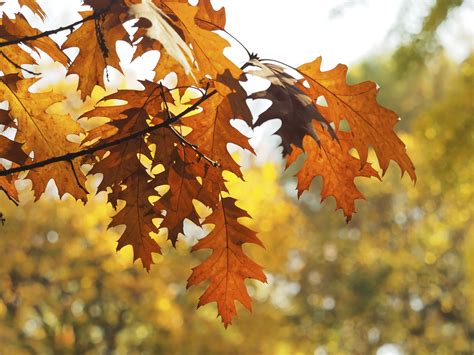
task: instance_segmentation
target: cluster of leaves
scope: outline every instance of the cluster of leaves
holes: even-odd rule
[[[126,225],[116,248],[132,245],[135,259],[140,259],[147,270],[153,262],[152,253],[160,253],[160,247],[152,235],[165,228],[171,241],[175,246],[186,219],[198,225],[214,225],[212,231],[195,245],[191,250],[212,249],[210,256],[192,271],[187,286],[208,282],[207,288],[199,301],[200,306],[214,301],[226,327],[236,313],[235,300],[250,310],[251,300],[244,283],[247,278],[266,281],[262,268],[244,253],[243,243],[262,245],[255,232],[243,225],[240,220],[249,216],[227,192],[223,172],[228,171],[243,179],[241,169],[227,149],[230,143],[253,152],[249,139],[233,126],[232,120],[240,119],[253,128],[278,117],[282,123],[278,132],[288,166],[303,156],[304,162],[297,175],[299,194],[308,189],[316,176],[323,178],[322,199],[332,195],[349,222],[355,210],[355,200],[363,197],[353,181],[357,177],[380,177],[367,160],[371,146],[384,173],[392,159],[415,180],[414,167],[406,153],[405,146],[393,130],[399,116],[376,103],[378,88],[372,81],[350,86],[346,81],[347,68],[341,64],[329,71],[321,71],[321,58],[294,69],[274,60],[263,60],[252,54],[241,68],[222,53],[231,44],[218,33],[225,28],[225,9],[215,10],[209,0],[201,0],[194,7],[185,0],[84,0],[92,10],[82,13],[83,20],[55,31],[41,32],[33,28],[20,13],[13,20],[3,15],[1,27],[0,86],[1,101],[8,101],[8,110],[0,110],[0,124],[17,130],[14,138],[0,135],[0,157],[12,165],[0,172],[0,187],[14,201],[19,200],[14,181],[26,178],[31,180],[35,200],[43,194],[49,181],[54,179],[60,196],[67,194],[86,202],[85,182],[88,175],[102,174],[98,190],[108,192],[108,201],[118,210],[109,226]],[[120,90],[106,97],[92,110],[84,114],[86,118],[107,117],[107,123],[91,129],[53,108],[65,98],[55,93],[33,93],[28,89],[39,79],[30,77],[36,73],[24,70],[24,65],[35,63],[30,53],[40,50],[67,68],[67,73],[79,75],[78,89],[82,99],[87,99],[96,85],[105,86],[108,66],[121,70],[115,46],[117,41],[124,41],[135,47],[135,58],[151,50],[160,50],[160,59],[155,69],[157,81],[142,81],[143,90]],[[268,89],[249,95],[240,84],[251,76],[260,77],[270,82]],[[246,102],[248,98],[271,100],[271,106],[254,121]],[[66,29],[72,31],[61,47],[48,36]],[[36,1],[19,1],[41,17],[45,15]],[[176,73],[178,86],[166,87],[162,80],[169,73]],[[63,50],[74,47],[80,50],[72,62]],[[199,215],[199,202],[213,210],[208,216]],[[123,24],[134,19],[133,31],[129,32]],[[72,135],[81,136],[81,142],[72,142],[66,138]],[[118,200],[126,204],[120,209]]]

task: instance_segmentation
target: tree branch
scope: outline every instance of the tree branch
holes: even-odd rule
[[[168,127],[189,113],[197,109],[200,104],[218,92],[214,90],[208,93],[207,90],[202,97],[192,105],[177,115],[169,118],[168,120],[158,124],[136,132],[132,134],[113,141],[95,146],[75,152],[68,153],[64,155],[50,158],[42,161],[5,170],[0,170],[0,176],[7,176],[16,173],[30,170],[46,166],[54,163],[70,161],[79,157],[92,154],[98,151],[106,149],[120,144],[140,137],[148,133],[150,133],[160,128]]]
[[[73,31],[74,27],[88,21],[97,19],[109,9],[103,9],[92,14],[86,17],[67,26],[65,26],[39,33],[35,35],[29,36],[20,37],[10,41],[0,42],[0,48],[36,40],[54,34],[64,31],[68,30]]]

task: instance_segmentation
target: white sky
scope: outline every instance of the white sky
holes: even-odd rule
[[[243,6],[243,1],[225,0],[219,0],[226,6],[228,22],[227,30],[235,36],[248,47],[250,51],[256,51],[264,58],[278,59],[295,66],[313,60],[322,54],[324,62],[332,66],[341,62],[350,64],[355,62],[383,41],[391,27],[395,24],[401,0],[382,1],[378,0],[369,1],[366,6],[351,7],[340,16],[331,16],[331,10],[339,1],[305,0],[270,0],[246,1],[249,5]]]
[[[433,2],[432,0],[417,0],[417,12],[411,6],[411,11],[405,13],[403,7],[405,0],[360,0],[357,5],[348,6],[339,16],[334,16],[332,9],[349,1],[345,0],[326,1],[322,0],[260,0],[256,1],[212,0],[216,6],[224,5],[227,10],[227,30],[239,39],[249,50],[258,52],[262,58],[278,59],[295,66],[314,60],[318,56],[323,56],[323,67],[332,67],[338,63],[353,64],[369,54],[378,50],[394,48],[399,36],[388,36],[401,15],[409,31],[417,32],[420,21]],[[474,1],[468,0],[461,10],[454,12],[451,19],[441,31],[441,37],[448,50],[455,59],[462,60],[474,46]]]
[[[346,4],[350,4],[351,0],[240,0],[211,0],[216,7],[225,6],[227,11],[227,30],[244,43],[251,52],[258,52],[262,58],[279,59],[291,65],[298,65],[313,60],[318,56],[323,55],[323,68],[328,68],[340,63],[353,64],[374,51],[393,48],[398,42],[398,36],[388,36],[399,18],[403,18],[408,31],[417,32],[420,20],[435,0],[419,0],[415,3],[407,0],[356,0],[354,5],[350,5],[338,16],[334,16],[334,9]],[[474,47],[474,0],[467,0],[461,11],[455,11],[448,22],[441,31],[440,35],[450,54],[457,60],[462,60]],[[66,25],[81,18],[73,11],[79,8],[80,0],[38,0],[48,14],[47,27],[54,28],[60,25]],[[17,0],[6,0],[6,4],[17,8]],[[410,11],[403,11],[406,4],[410,6]]]

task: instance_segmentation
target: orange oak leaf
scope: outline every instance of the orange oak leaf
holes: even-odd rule
[[[126,10],[119,2],[114,2],[110,7],[108,11],[101,16],[98,21],[89,21],[84,23],[70,35],[62,47],[64,49],[75,47],[79,48],[79,53],[72,64],[68,69],[68,73],[74,73],[79,75],[79,88],[82,100],[89,95],[95,85],[104,85],[104,72],[107,65],[120,69],[120,60],[116,51],[115,45],[118,40],[129,41],[129,37],[127,32],[123,26],[123,23],[128,17]],[[91,12],[85,12],[84,16],[91,15]]]
[[[125,206],[113,217],[109,227],[125,225],[125,229],[118,242],[117,251],[130,244],[133,248],[134,254],[134,260],[141,259],[143,265],[148,271],[153,262],[152,253],[160,253],[161,249],[154,239],[150,237],[150,232],[158,233],[158,228],[154,225],[153,220],[156,216],[153,205],[148,198],[159,195],[154,189],[157,184],[153,182],[153,177],[148,174],[143,160],[151,158],[149,148],[143,137],[138,137],[123,144],[108,148],[103,158],[94,164],[90,174],[102,174],[103,178],[98,187],[99,190],[111,190],[107,198],[115,209],[119,200],[125,201]],[[94,144],[98,145],[122,138],[148,127],[147,121],[149,117],[145,110],[141,108],[130,108],[123,112],[126,118],[116,120],[96,128],[89,133],[88,139],[103,138]]]
[[[358,151],[362,165],[367,161],[369,146],[373,147],[383,172],[387,170],[390,160],[394,161],[400,166],[402,173],[406,171],[412,180],[416,180],[414,166],[407,154],[405,146],[393,129],[399,118],[396,113],[378,104],[376,97],[379,89],[376,84],[369,81],[354,85],[350,85],[346,83],[347,67],[340,64],[333,69],[325,72],[321,70],[321,56],[313,62],[302,65],[298,69],[305,77],[309,85],[309,91],[313,98],[324,97],[327,103],[328,107],[317,106],[327,121],[333,122],[337,131],[342,120],[347,120],[352,136],[353,147]]]
[[[196,155],[191,149],[180,146],[172,149],[170,165],[165,166],[165,171],[156,178],[159,183],[169,185],[169,191],[156,202],[155,209],[160,211],[162,210],[166,211],[159,228],[167,228],[168,232],[168,238],[174,246],[178,239],[178,234],[183,233],[183,220],[188,219],[199,225],[199,217],[195,210],[193,203],[193,199],[197,198],[201,189],[201,185],[194,174],[193,175],[188,166],[194,164],[199,164],[197,160]],[[163,134],[172,134],[170,129],[162,130]],[[164,178],[165,180],[160,182],[160,178]],[[162,144],[158,149],[161,149]]]
[[[117,195],[121,190],[120,186],[124,180],[128,178],[136,172],[138,159],[136,154],[143,154],[149,157],[149,150],[142,136],[123,144],[117,145],[107,149],[109,154],[104,154],[103,158],[96,162],[90,172],[90,174],[102,174],[103,178],[98,187],[99,191],[106,191],[109,187],[115,192],[109,195],[109,200],[115,208],[117,200]],[[90,132],[87,139],[94,139],[98,137],[104,138],[94,144],[98,145],[122,138],[148,127],[147,121],[149,117],[143,109],[136,108],[125,111],[126,119],[114,121],[98,127]]]
[[[367,82],[351,86],[346,83],[347,67],[339,64],[335,69],[325,72],[320,71],[321,58],[317,58],[315,62],[303,65],[297,69],[305,76],[301,80],[302,86],[314,102],[322,95],[325,99],[328,107],[317,105],[318,109],[325,118],[334,125],[339,140],[338,144],[325,137],[319,145],[305,137],[303,148],[307,155],[305,163],[298,175],[298,195],[308,189],[314,177],[323,176],[322,200],[331,195],[335,197],[337,208],[342,208],[348,222],[355,211],[354,201],[363,197],[357,188],[354,182],[355,177],[360,176],[369,177],[378,175],[374,169],[367,163],[368,149],[372,145],[384,174],[390,160],[395,160],[403,172],[407,171],[412,180],[416,179],[413,165],[406,152],[405,146],[393,130],[394,126],[398,120],[398,116],[393,112],[381,106],[377,103],[376,97],[378,90],[375,83]],[[291,153],[288,164],[294,161],[304,150],[298,149]],[[343,119],[348,123],[349,132],[343,132],[340,128]],[[352,148],[356,149],[360,158],[355,158],[348,153]],[[309,86],[306,90],[303,81]],[[324,137],[324,131],[319,135]],[[319,128],[313,124],[315,130]]]
[[[23,150],[28,154],[33,152],[35,161],[41,161],[75,151],[79,148],[78,144],[70,142],[66,139],[68,135],[79,134],[82,130],[78,123],[67,115],[55,112],[53,105],[63,100],[63,96],[52,92],[44,93],[32,93],[27,90],[37,80],[27,79],[19,80],[14,74],[0,78],[0,96],[9,102],[10,115],[16,119],[18,131],[17,140],[24,143]],[[56,164],[52,164],[30,171],[28,177],[32,180],[34,195],[37,200],[45,190],[46,186],[50,179],[54,179],[60,195],[68,193],[77,198],[85,200],[86,194],[84,187],[85,178],[80,169],[80,163],[76,162],[60,162]]]
[[[40,4],[37,1],[33,0],[19,0],[19,5],[23,7],[24,6],[28,7],[32,12],[36,14],[43,20],[46,18],[46,15]]]
[[[32,27],[31,26],[23,15],[19,14],[16,15],[15,19],[11,20],[4,13],[2,19],[2,24],[0,32],[1,37],[7,40],[12,40],[24,37],[37,35],[41,33],[39,30]],[[67,56],[51,38],[47,37],[42,37],[24,43],[33,50],[39,49],[45,53],[54,60],[66,66],[69,62],[69,60]],[[20,61],[15,63],[27,64],[31,64]],[[12,48],[19,48],[17,45]],[[3,51],[6,48],[2,48]]]
[[[297,174],[298,181],[297,188],[299,196],[310,187],[312,180],[317,176],[321,176],[323,183],[321,193],[321,201],[325,200],[329,196],[333,196],[336,201],[336,209],[342,209],[347,221],[351,219],[352,215],[355,211],[355,200],[364,198],[356,186],[354,181],[356,177],[375,177],[379,178],[377,171],[367,162],[363,163],[349,153],[352,145],[352,136],[346,132],[338,132],[338,139],[337,141],[324,132],[319,123],[314,122],[314,127],[320,139],[319,144],[309,136],[306,136],[303,141],[303,148],[294,147],[287,161],[287,166],[293,163],[304,150],[306,153],[306,159],[302,168]]]
[[[21,63],[23,65],[28,65],[35,64],[35,62],[31,55],[25,51],[18,45],[10,45],[2,48],[0,52],[0,69],[3,73],[5,75],[17,73],[19,72],[18,63]],[[15,38],[15,36],[7,32],[5,27],[3,25],[3,20],[6,16],[4,14],[4,17],[0,19],[0,37],[4,43]]]
[[[194,116],[188,117],[183,119],[183,124],[191,128],[191,132],[187,137],[189,141],[197,145],[202,152],[219,163],[222,169],[230,171],[238,176],[242,178],[240,167],[228,151],[228,144],[232,143],[253,153],[253,149],[249,143],[248,138],[231,125],[231,120],[238,118],[242,119],[248,123],[251,122],[251,114],[245,102],[246,94],[236,79],[231,79],[230,73],[226,71],[223,75],[219,76],[214,83],[219,93],[208,100],[202,104],[203,111]],[[224,97],[220,93],[227,93]]]
[[[212,78],[216,78],[218,74],[223,74],[228,70],[234,78],[239,78],[241,71],[235,64],[224,56],[223,50],[230,45],[226,40],[217,34],[201,27],[196,23],[195,18],[198,15],[199,9],[188,4],[170,1],[166,1],[166,7],[170,8],[180,21],[184,30],[187,35],[187,40],[191,43],[202,77],[209,74]]]
[[[205,249],[212,249],[212,254],[201,264],[193,269],[192,273],[188,280],[187,288],[205,281],[209,281],[209,285],[199,300],[199,306],[213,302],[217,303],[218,312],[226,328],[231,323],[232,319],[237,313],[235,301],[238,301],[251,311],[251,299],[247,291],[244,281],[249,277],[266,283],[266,278],[260,266],[253,261],[243,252],[242,244],[249,243],[264,246],[253,231],[239,223],[237,219],[249,216],[245,211],[236,206],[235,199],[228,197],[222,199],[220,204],[215,208],[211,215],[206,218],[206,224],[214,224],[214,229],[205,237],[198,242],[191,250],[195,251]]]

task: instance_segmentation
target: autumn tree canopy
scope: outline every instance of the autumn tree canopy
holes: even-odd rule
[[[270,120],[281,119],[281,126],[276,133],[281,139],[282,153],[287,165],[304,160],[297,174],[299,196],[309,188],[315,177],[322,176],[321,199],[333,196],[348,222],[355,211],[355,200],[363,198],[354,181],[356,177],[381,178],[392,160],[415,181],[414,168],[403,143],[393,131],[399,115],[377,103],[378,86],[371,81],[349,86],[346,80],[347,67],[341,64],[328,71],[321,70],[321,57],[295,68],[273,59],[262,59],[250,52],[246,63],[234,63],[223,54],[236,38],[225,31],[225,9],[214,10],[210,0],[201,0],[194,6],[183,0],[84,0],[90,9],[82,13],[83,19],[68,26],[43,32],[33,27],[20,12],[12,19],[3,14],[0,35],[0,95],[9,108],[0,111],[0,124],[16,134],[0,134],[0,187],[15,203],[19,200],[15,182],[22,179],[30,179],[35,200],[40,198],[50,180],[54,180],[60,196],[66,194],[87,202],[86,178],[96,175],[103,177],[97,191],[108,191],[108,200],[117,211],[109,226],[126,225],[116,248],[132,245],[135,259],[140,259],[147,271],[153,262],[153,253],[160,253],[160,247],[153,237],[160,229],[165,229],[173,246],[183,232],[183,221],[187,219],[199,226],[212,225],[212,231],[193,246],[192,251],[210,249],[211,253],[203,263],[193,268],[187,287],[206,282],[207,287],[199,301],[199,306],[215,301],[225,327],[236,314],[235,300],[251,310],[251,300],[244,283],[247,278],[266,281],[262,267],[245,255],[243,243],[262,245],[255,232],[243,225],[241,219],[249,216],[228,193],[223,172],[229,172],[244,180],[241,169],[228,149],[230,144],[254,152],[247,137],[234,126],[233,120],[238,119],[255,128]],[[120,40],[134,47],[133,59],[155,50],[161,52],[154,81],[141,81],[142,90],[119,90],[102,98],[92,109],[75,118],[57,109],[66,98],[56,92],[36,92],[30,88],[45,75],[35,70],[35,54],[44,53],[67,69],[67,74],[79,76],[77,89],[82,100],[87,100],[96,86],[105,87],[111,67],[121,70],[116,44]],[[253,76],[269,81],[268,89],[249,94],[240,84]],[[271,106],[254,121],[247,99],[271,101]],[[45,15],[39,4],[32,0],[18,1],[43,19]],[[67,34],[67,40],[59,45],[50,36],[60,32]],[[381,173],[367,160],[372,149],[380,166]],[[162,80],[170,73],[176,73],[177,85],[169,85]],[[79,48],[77,57],[69,57],[69,48]],[[201,205],[213,211],[203,216]],[[108,118],[97,124],[97,117]]]

